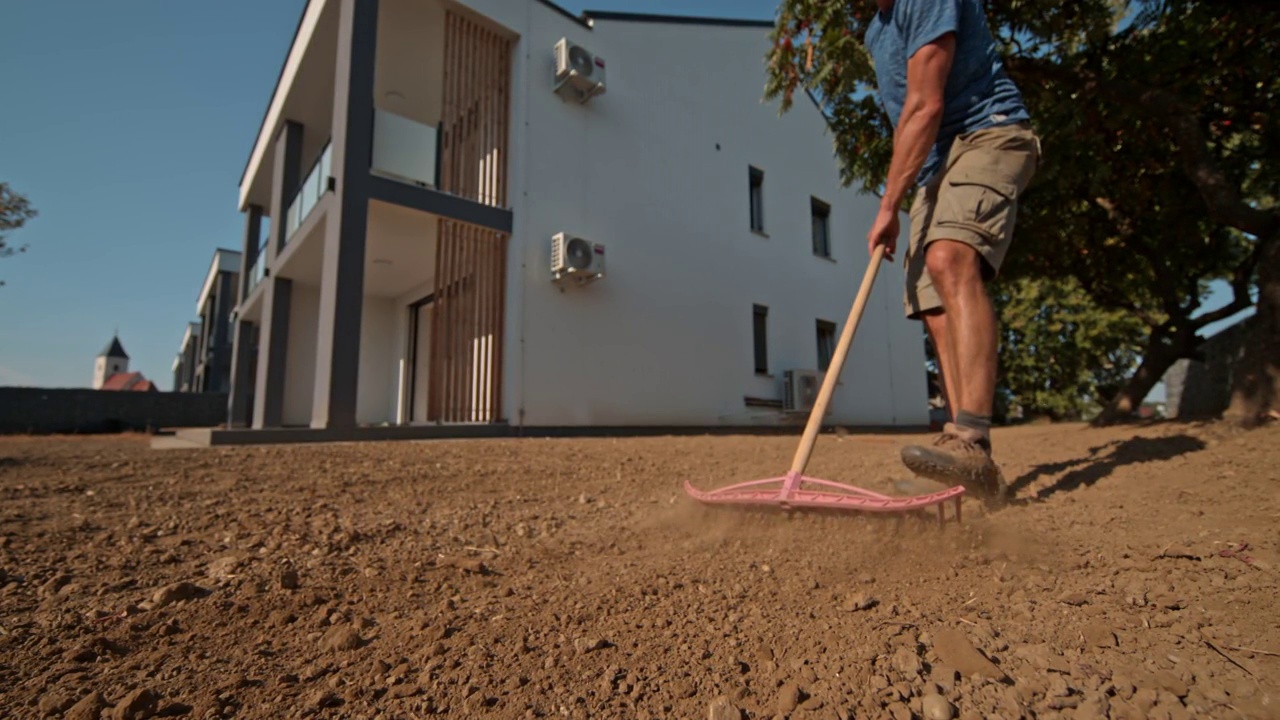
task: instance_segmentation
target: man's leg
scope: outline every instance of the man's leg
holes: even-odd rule
[[[952,420],[932,447],[908,446],[902,450],[903,463],[919,475],[949,484],[960,483],[981,496],[1003,496],[1005,488],[1000,472],[991,457],[990,425],[994,399],[997,342],[996,319],[984,284],[996,274],[1012,239],[1018,196],[1029,183],[1039,161],[1039,142],[1027,126],[1011,126],[983,131],[957,139],[940,183],[931,224],[924,240],[924,264],[932,291],[945,312],[943,330],[929,329],[949,350],[951,367],[942,369],[950,385],[947,398],[954,402]]]
[[[949,416],[953,421],[959,399],[958,393],[959,379],[955,366],[955,349],[950,343],[951,336],[948,332],[948,315],[940,309],[923,314],[922,318],[938,359],[939,371],[939,380]]]
[[[951,369],[943,372],[958,381],[951,411],[959,426],[981,430],[986,436],[993,407],[996,374],[997,332],[996,318],[983,281],[980,254],[969,245],[949,240],[937,240],[929,245],[926,254],[926,263],[935,287],[946,310],[944,335],[951,343]],[[961,413],[977,420],[977,426],[961,418]]]

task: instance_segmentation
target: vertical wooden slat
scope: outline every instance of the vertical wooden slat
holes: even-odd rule
[[[496,99],[498,88],[498,73],[500,66],[500,38],[491,33],[489,43],[490,65],[488,69],[488,79],[486,83],[486,129],[485,148],[486,182],[485,191],[487,204],[497,205],[495,154],[497,137],[495,123],[498,117]]]
[[[473,101],[475,89],[475,79],[476,63],[474,35],[477,27],[470,22],[465,29],[465,68],[471,81],[465,84],[463,90],[463,101],[461,110],[463,121],[463,136],[465,140],[461,170],[462,187],[461,194],[468,199],[473,199],[472,188],[474,133],[472,129],[472,120],[474,116]]]
[[[462,283],[466,273],[466,265],[463,261],[463,251],[465,247],[462,234],[462,225],[458,223],[450,223],[454,229],[451,233],[453,246],[453,313],[449,319],[453,326],[452,348],[449,357],[453,372],[453,386],[449,392],[449,418],[456,423],[462,419],[459,409],[462,398],[462,364],[459,360],[462,354],[462,347],[466,340],[466,328],[462,325],[463,307],[466,303],[466,286]]]
[[[470,299],[466,281],[467,275],[467,236],[467,225],[459,224],[457,228],[458,272],[456,281],[458,285],[458,296],[457,313],[454,317],[458,330],[453,349],[453,405],[454,421],[466,421],[466,350],[469,333],[467,326],[467,305]]]
[[[453,97],[452,84],[457,74],[453,64],[456,48],[454,37],[455,15],[446,11],[444,50],[444,80],[442,114],[440,126],[442,147],[439,186],[444,192],[449,192],[452,179],[452,149],[455,143],[451,122]]]
[[[482,419],[486,421],[492,421],[491,404],[492,400],[491,393],[493,376],[492,359],[492,333],[491,314],[493,302],[493,293],[496,288],[492,271],[493,257],[492,233],[485,233],[483,246],[485,251],[483,264],[487,281],[484,295],[485,301],[481,311],[481,317],[483,345],[483,376],[480,384],[482,409]]]
[[[467,376],[466,399],[466,417],[469,422],[474,422],[476,406],[475,390],[476,380],[476,363],[477,359],[476,344],[477,333],[475,320],[476,316],[475,312],[480,299],[480,289],[476,282],[477,257],[480,249],[476,239],[476,229],[469,226],[467,242],[468,247],[469,291],[467,314],[467,351],[466,360]]]
[[[498,279],[493,272],[494,256],[493,233],[486,233],[489,237],[485,237],[485,273],[489,278],[489,286],[485,291],[485,297],[484,318],[486,343],[485,348],[485,371],[483,388],[485,388],[485,420],[491,423],[494,419],[493,412],[493,344],[494,338],[493,315],[494,304],[493,297],[498,288]]]
[[[496,275],[496,246],[494,233],[488,233],[486,239],[486,271],[489,281],[486,297],[487,302],[484,312],[487,342],[486,351],[486,374],[483,386],[486,392],[485,403],[485,419],[491,422],[496,419],[493,412],[494,398],[493,391],[496,373],[496,368],[493,361],[497,337],[497,329],[493,320],[496,307],[496,293],[501,283],[501,278]]]
[[[437,220],[437,232],[435,258],[435,302],[432,313],[431,339],[429,349],[427,418],[429,422],[439,421],[440,373],[440,340],[442,329],[441,309],[443,305],[443,286],[442,282],[443,242],[442,220]]]
[[[502,403],[505,336],[505,326],[506,268],[508,236],[504,234],[496,234],[496,270],[498,279],[495,295],[495,314],[494,325],[495,329],[493,358],[494,374],[491,385],[493,397],[492,411],[494,421],[502,419],[503,408]]]

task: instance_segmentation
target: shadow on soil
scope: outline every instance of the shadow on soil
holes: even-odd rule
[[[1183,434],[1160,438],[1136,437],[1091,448],[1087,457],[1039,465],[1012,482],[1009,489],[1013,495],[1028,487],[1042,477],[1070,471],[1050,485],[1038,490],[1030,500],[1044,500],[1057,493],[1090,486],[1109,475],[1117,468],[1137,463],[1165,461],[1205,449],[1207,443],[1189,435]]]

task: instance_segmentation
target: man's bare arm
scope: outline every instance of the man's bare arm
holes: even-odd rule
[[[907,95],[894,138],[894,150],[886,182],[886,190],[876,219],[868,236],[868,253],[874,253],[877,246],[883,244],[886,250],[885,259],[892,263],[899,230],[898,212],[907,191],[913,184],[936,139],[943,115],[945,86],[954,55],[955,35],[948,33],[919,49],[908,61]]]
[[[948,33],[923,47],[909,59],[907,69],[907,92],[901,117],[895,134],[893,155],[886,181],[886,191],[881,206],[897,211],[917,176],[936,140],[944,110],[944,91],[955,52],[955,35]]]

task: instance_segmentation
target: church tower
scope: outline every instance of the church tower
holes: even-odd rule
[[[94,389],[101,389],[108,378],[116,374],[128,371],[129,358],[119,341],[118,336],[114,336],[112,340],[99,354],[96,359],[93,383]]]

